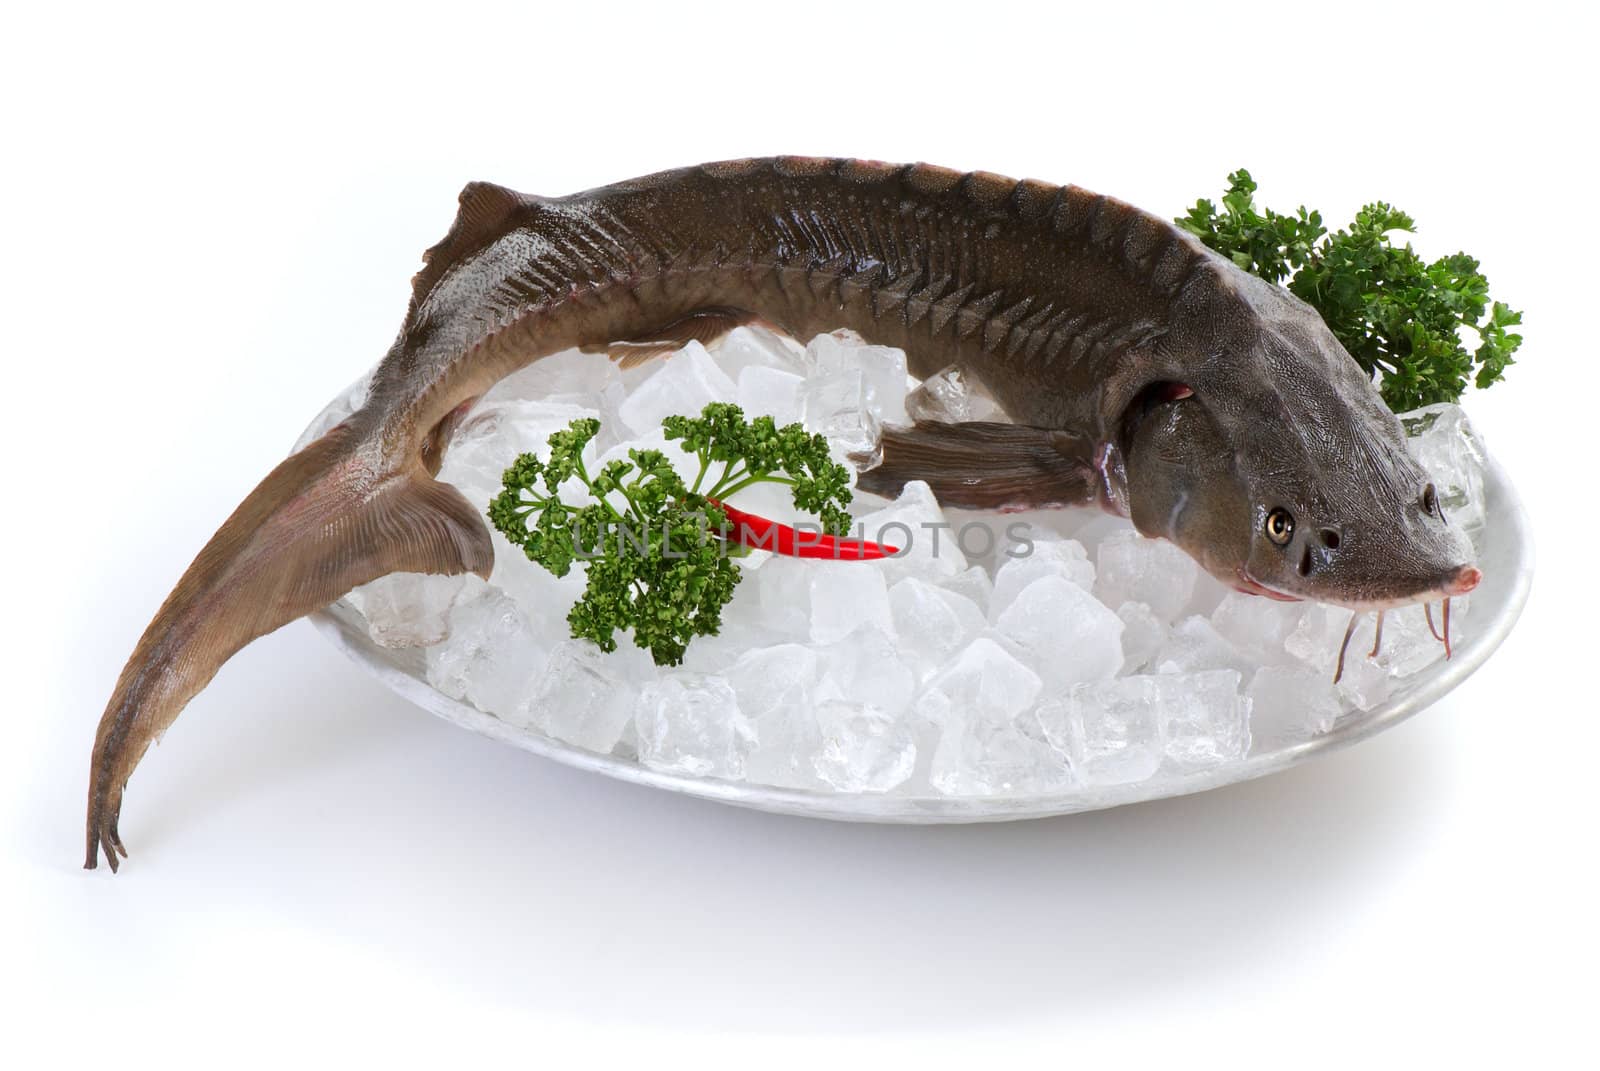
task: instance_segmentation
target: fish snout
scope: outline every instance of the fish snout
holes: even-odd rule
[[[1247,569],[1250,578],[1280,594],[1354,608],[1377,609],[1468,594],[1480,585],[1484,574],[1473,562],[1473,548],[1459,530],[1412,523],[1399,529],[1343,521],[1331,522],[1316,520],[1303,526],[1275,555],[1262,555]],[[1264,593],[1249,585],[1235,585],[1258,594]]]
[[[1448,578],[1443,586],[1443,593],[1448,596],[1458,596],[1467,594],[1476,588],[1482,579],[1482,571],[1473,565],[1468,564],[1460,567]]]

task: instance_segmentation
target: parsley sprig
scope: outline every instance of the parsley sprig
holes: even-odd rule
[[[663,421],[665,436],[699,459],[697,477],[687,484],[660,449],[629,449],[628,460],[613,459],[591,475],[582,452],[599,431],[599,420],[582,418],[548,437],[549,457],[523,453],[503,473],[502,490],[488,508],[489,521],[532,560],[556,576],[565,577],[578,561],[586,565],[586,590],[567,616],[572,635],[610,652],[617,649],[616,631],[632,630],[634,645],[650,651],[657,665],[678,665],[694,636],[716,634],[741,576],[727,541],[728,518],[717,501],[762,481],[788,485],[796,506],[819,516],[824,531],[837,536],[848,530],[849,471],[829,456],[827,439],[794,423],[780,428],[768,415],[747,420],[738,405],[711,403],[696,417],[672,416]],[[561,500],[561,485],[574,477],[590,492],[593,503],[577,506]]]
[[[1425,263],[1408,244],[1396,247],[1388,237],[1395,232],[1415,233],[1415,220],[1387,203],[1366,204],[1348,228],[1329,234],[1319,212],[1299,208],[1293,216],[1255,207],[1256,182],[1243,168],[1230,175],[1220,210],[1211,200],[1201,199],[1177,223],[1244,269],[1275,283],[1287,282],[1288,289],[1317,309],[1337,338],[1368,373],[1374,375],[1387,405],[1399,412],[1436,402],[1458,400],[1470,381],[1481,389],[1501,380],[1523,338],[1509,329],[1521,324],[1521,313],[1488,296],[1488,282],[1475,258],[1460,252]],[[1459,335],[1464,326],[1477,336],[1477,346],[1469,350]]]

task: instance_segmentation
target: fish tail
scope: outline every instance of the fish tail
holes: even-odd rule
[[[114,872],[125,853],[117,826],[125,785],[144,753],[231,656],[254,639],[334,601],[355,587],[394,571],[489,575],[494,558],[489,533],[478,513],[456,489],[433,479],[421,456],[394,468],[372,460],[375,454],[354,417],[278,465],[241,504],[200,552],[149,624],[119,678],[95,735],[88,793],[85,868],[94,869],[102,850]]]

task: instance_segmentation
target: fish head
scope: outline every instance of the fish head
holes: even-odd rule
[[[1284,600],[1308,599],[1367,611],[1467,593],[1481,580],[1471,543],[1443,511],[1435,484],[1407,449],[1403,427],[1364,372],[1312,308],[1278,287],[1255,280],[1272,293],[1252,295],[1251,317],[1236,317],[1234,329],[1218,331],[1202,358],[1167,366],[1137,393],[1122,422],[1121,441],[1131,518],[1142,533],[1173,540],[1219,579],[1242,591]]]
[[[1124,422],[1121,444],[1128,511],[1133,524],[1144,536],[1171,540],[1216,577],[1231,584],[1252,556],[1254,509],[1251,490],[1210,411],[1186,385],[1171,381],[1156,382],[1136,400]]]

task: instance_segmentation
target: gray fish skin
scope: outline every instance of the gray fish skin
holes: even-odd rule
[[[633,340],[637,353],[759,319],[801,338],[842,327],[906,351],[911,372],[923,377],[954,363],[982,381],[1020,429],[915,427],[887,435],[883,466],[863,475],[863,486],[892,493],[905,479],[926,478],[954,505],[1095,504],[1130,516],[1144,534],[1172,539],[1222,580],[1254,592],[1372,609],[1464,591],[1477,581],[1469,544],[1432,503],[1426,476],[1407,454],[1400,424],[1310,306],[1220,258],[1165,220],[1079,188],[919,164],[789,157],[732,161],[669,171],[565,197],[526,196],[485,182],[466,186],[452,231],[426,254],[405,320],[360,412],[273,470],[213,537],[157,613],[121,675],[95,735],[86,826],[86,867],[125,855],[117,824],[126,783],[144,752],[233,654],[250,641],[390,571],[490,574],[493,551],[480,509],[434,478],[453,427],[500,378],[550,353]],[[1263,531],[1274,509],[1293,515],[1293,537],[1280,545]]]

